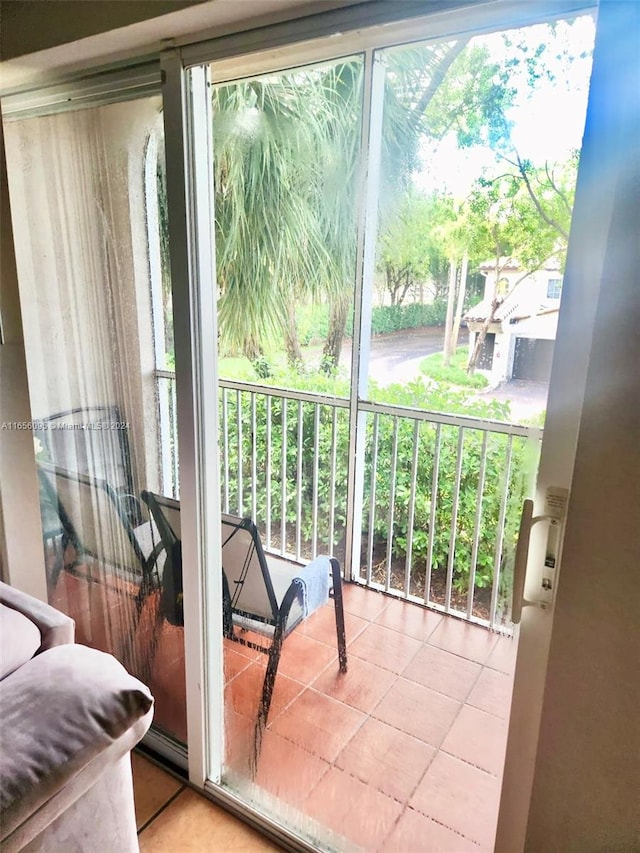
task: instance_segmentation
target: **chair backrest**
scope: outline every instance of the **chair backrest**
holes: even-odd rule
[[[160,535],[164,533],[167,537],[167,544],[172,543],[176,540],[181,540],[180,501],[157,493],[154,493],[143,489],[140,496],[142,501],[146,503],[159,531]]]
[[[143,489],[140,496],[142,501],[147,504],[152,520],[158,532],[165,556],[162,562],[161,587],[161,613],[172,625],[184,626],[182,559],[181,539],[180,506],[179,501]]]
[[[256,525],[249,519],[222,513],[221,518],[222,541],[221,545],[223,576],[228,591],[232,612],[275,626],[278,610],[278,604],[267,562]],[[148,506],[164,545],[167,554],[175,553],[175,544],[181,540],[180,505],[178,500],[143,490],[140,497]],[[173,584],[177,589],[177,582],[174,578]]]
[[[97,559],[106,566],[128,571],[138,577],[145,573],[149,555],[144,554],[115,491],[106,481],[44,463],[38,463],[40,480],[52,503],[57,506],[63,528],[78,550]]]
[[[117,493],[133,494],[133,489],[128,432],[123,422],[117,405],[80,407],[57,413],[41,419],[43,428],[35,430],[36,437],[40,439],[48,454],[50,463],[59,468],[108,482]]]
[[[277,619],[278,605],[269,570],[258,531],[255,524],[248,518],[242,518],[222,513],[221,518],[222,544],[222,565],[225,577],[228,584],[232,610],[237,613],[274,625]]]

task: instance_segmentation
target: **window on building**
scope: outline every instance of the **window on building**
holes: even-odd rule
[[[561,295],[562,285],[562,278],[549,278],[547,285],[547,298],[552,299],[559,299]]]

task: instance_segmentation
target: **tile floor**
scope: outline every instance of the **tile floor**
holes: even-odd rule
[[[416,850],[458,853],[493,850],[515,657],[515,643],[510,639],[353,585],[345,586],[349,670],[345,676],[338,672],[332,603],[313,615],[286,640],[256,778],[257,785],[345,839],[332,842],[338,850],[350,847],[383,852]],[[264,656],[229,642],[225,657],[228,757],[229,774],[248,777],[248,753],[264,670]]]
[[[136,816],[141,853],[198,853],[210,850],[244,853],[274,853],[280,849],[253,830],[152,763],[140,754],[132,753],[132,762]]]
[[[254,785],[249,785],[249,757],[266,656],[225,640],[227,783],[283,807],[290,822],[304,828],[313,820],[333,833],[324,845],[329,849],[407,853],[411,850],[459,853],[493,850],[515,656],[515,642],[482,629],[351,584],[344,591],[349,670],[342,676],[338,670],[332,603],[315,613],[286,640]],[[156,720],[166,729],[184,738],[184,666],[181,630],[163,622],[149,684],[157,699]],[[146,838],[155,838],[165,823],[178,827],[183,803],[189,814],[204,814],[205,809],[187,788],[148,827],[158,826]],[[138,630],[144,634],[144,613]]]

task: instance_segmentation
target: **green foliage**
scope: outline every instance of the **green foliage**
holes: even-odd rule
[[[378,248],[378,263],[380,287],[389,294],[393,305],[401,304],[408,294],[415,290],[416,286],[428,281],[436,283],[436,291],[447,279],[448,262],[443,234],[444,227],[455,218],[452,199],[438,194],[427,196],[410,190],[404,197],[399,205],[396,215],[389,220],[387,227],[380,237]]]
[[[449,367],[443,366],[443,353],[438,353],[425,357],[420,364],[420,370],[428,378],[441,382],[448,382],[462,387],[483,388],[488,385],[488,379],[480,374],[467,374],[468,348],[464,346],[457,349]]]
[[[506,552],[513,551],[520,502],[535,469],[536,453],[528,450],[524,439],[490,432],[485,447],[482,426],[465,428],[457,516],[452,520],[459,440],[459,427],[416,421],[408,411],[406,416],[378,415],[375,427],[373,415],[367,418],[363,518],[374,522],[363,534],[384,547],[391,537],[394,559],[404,558],[408,546],[414,450],[417,446],[417,460],[412,549],[412,577],[425,579],[427,552],[432,541],[432,571],[445,571],[449,560],[452,521],[456,531],[454,585],[460,591],[466,591],[469,583],[481,464],[485,458],[478,554],[475,569],[475,587],[482,588],[492,583],[503,490],[507,487],[506,517],[507,521]],[[279,535],[283,512],[290,549],[299,533],[303,552],[311,553],[313,532],[317,530],[317,548],[332,548],[339,553],[344,546],[349,449],[347,408],[334,408],[332,400],[347,399],[348,383],[323,377],[292,374],[286,377],[287,388],[318,391],[318,381],[324,383],[322,391],[328,395],[326,404],[284,400],[268,393],[226,393],[227,440],[223,447],[223,494],[238,495],[238,478],[256,483],[256,520],[265,529],[268,514],[272,535]],[[467,394],[417,380],[406,385],[376,390],[376,400],[400,406],[450,412],[491,420],[508,418],[508,405],[477,400]],[[241,514],[251,512],[251,494],[244,493],[243,505],[230,507]],[[330,508],[334,507],[336,539],[329,543]],[[435,493],[432,489],[436,451],[440,456]],[[282,374],[267,381],[275,386],[284,384]],[[392,485],[392,462],[394,445],[396,450],[395,481]],[[431,531],[430,516],[434,500],[435,522]],[[299,509],[301,525],[299,531],[295,527]],[[245,424],[239,441],[238,423]],[[511,442],[511,466],[506,464]],[[394,522],[389,530],[390,513]]]
[[[440,299],[430,304],[412,303],[407,305],[375,306],[372,311],[372,332],[373,336],[388,334],[405,329],[440,326],[445,322],[446,306]],[[329,306],[325,305],[303,306],[298,310],[296,315],[301,344],[307,345],[314,341],[322,340],[326,337],[329,321]],[[353,330],[352,315],[349,315],[346,328],[346,335],[351,337]]]

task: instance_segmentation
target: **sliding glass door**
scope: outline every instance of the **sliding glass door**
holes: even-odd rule
[[[172,741],[187,743],[182,629],[175,602],[160,594],[166,556],[141,494],[161,491],[166,457],[177,467],[177,446],[162,446],[160,425],[170,406],[156,372],[172,351],[164,177],[164,147],[160,95],[55,114],[25,117],[10,110],[5,126],[9,179],[40,496],[49,601],[75,618],[77,641],[115,654],[130,670],[149,684],[156,699],[155,726]]]

